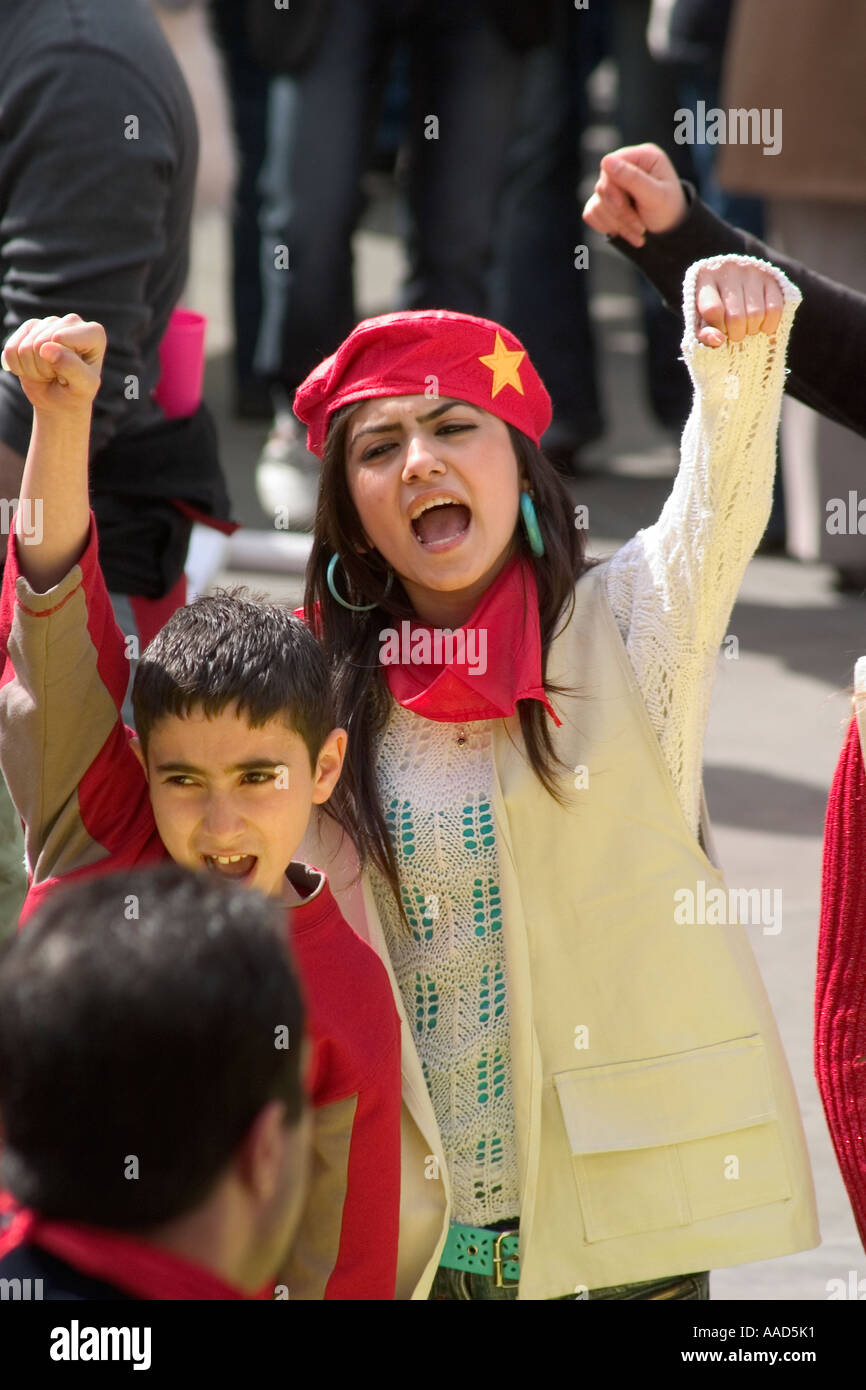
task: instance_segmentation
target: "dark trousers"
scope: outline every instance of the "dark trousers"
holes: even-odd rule
[[[235,371],[238,385],[250,385],[254,379],[253,358],[260,325],[262,296],[259,269],[259,220],[260,200],[258,180],[265,153],[269,75],[256,61],[249,49],[245,31],[243,5],[236,0],[212,0],[212,12],[229,83],[239,159],[239,173],[232,213],[232,301],[235,335]]]
[[[581,136],[588,118],[585,80],[597,56],[597,35],[590,30],[589,15],[558,3],[554,8],[550,40],[529,53],[523,78],[516,126],[509,149],[497,225],[495,262],[492,277],[492,317],[508,326],[522,341],[551,395],[554,421],[543,444],[579,447],[598,437],[603,431],[595,345],[589,314],[589,269],[584,266],[578,248],[589,240],[576,195],[581,173]]]

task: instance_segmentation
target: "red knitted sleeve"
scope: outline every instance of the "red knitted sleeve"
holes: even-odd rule
[[[824,838],[821,917],[819,934],[815,1007],[815,1072],[836,1154],[862,1239],[866,1247],[866,1018],[866,778],[856,719],[852,719],[829,795]]]

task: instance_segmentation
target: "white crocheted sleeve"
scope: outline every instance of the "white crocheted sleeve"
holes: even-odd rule
[[[777,432],[785,374],[785,350],[801,292],[780,270],[764,261],[739,255],[707,258],[691,265],[684,278],[684,333],[681,350],[694,385],[694,404],[682,436],[680,468],[657,523],[635,534],[606,564],[606,593],[690,828],[697,834],[700,805],[702,750],[718,653],[745,569],[765,530],[771,508]],[[784,306],[780,325],[773,339],[762,333],[712,349],[696,340],[695,281],[702,267],[716,268],[727,261],[771,269],[783,290]]]

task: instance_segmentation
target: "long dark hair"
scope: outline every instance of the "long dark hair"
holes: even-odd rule
[[[376,749],[388,717],[390,700],[379,656],[384,615],[400,620],[416,616],[403,587],[396,575],[387,593],[389,567],[378,551],[358,552],[366,545],[361,523],[349,491],[345,467],[347,425],[355,406],[347,406],[334,414],[326,440],[311,555],[307,569],[304,607],[324,648],[333,679],[337,725],[348,730],[348,748],[342,776],[324,810],[352,836],[362,864],[372,862],[388,880],[402,914],[397,865],[379,799],[376,778]],[[538,446],[513,425],[507,425],[520,474],[532,490],[545,547],[544,557],[532,557],[522,523],[515,530],[514,551],[531,559],[537,584],[542,652],[542,678],[545,690],[554,695],[560,688],[546,682],[547,657],[552,640],[570,616],[576,579],[596,562],[585,558],[585,531],[575,526],[573,507],[564,483]],[[519,700],[517,706],[525,750],[534,771],[548,792],[561,804],[564,799],[556,777],[562,766],[552,742],[548,714],[539,700]],[[346,599],[356,604],[376,602],[376,607],[364,613],[351,613],[336,603],[327,586],[326,569],[334,550],[340,555],[337,586]]]

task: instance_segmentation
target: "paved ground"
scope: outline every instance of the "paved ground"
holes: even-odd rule
[[[825,1300],[828,1279],[866,1276],[866,1264],[826,1130],[811,1065],[812,1005],[822,823],[826,795],[849,708],[843,688],[852,680],[854,659],[866,650],[866,602],[833,594],[828,568],[758,557],[750,567],[728,630],[738,638],[739,657],[720,660],[706,746],[706,786],[719,851],[731,887],[775,886],[782,891],[783,925],[779,935],[764,935],[760,927],[748,928],[781,1029],[796,1082],[814,1168],[823,1240],[819,1249],[790,1257],[713,1273],[714,1299]],[[677,455],[668,437],[652,423],[644,406],[640,365],[642,341],[629,267],[589,233],[594,317],[601,333],[609,432],[593,452],[600,470],[575,484],[574,496],[589,505],[591,550],[602,555],[655,519],[670,485]],[[217,218],[199,223],[187,303],[210,315],[207,395],[219,418],[226,466],[238,518],[253,529],[267,526],[252,489],[252,472],[266,429],[235,421],[227,415],[230,333],[227,305],[225,228]],[[359,302],[363,314],[388,310],[402,267],[400,245],[391,233],[388,201],[379,203],[357,239]],[[268,574],[223,573],[220,579],[249,580],[273,594],[297,599],[300,580],[275,568]]]

